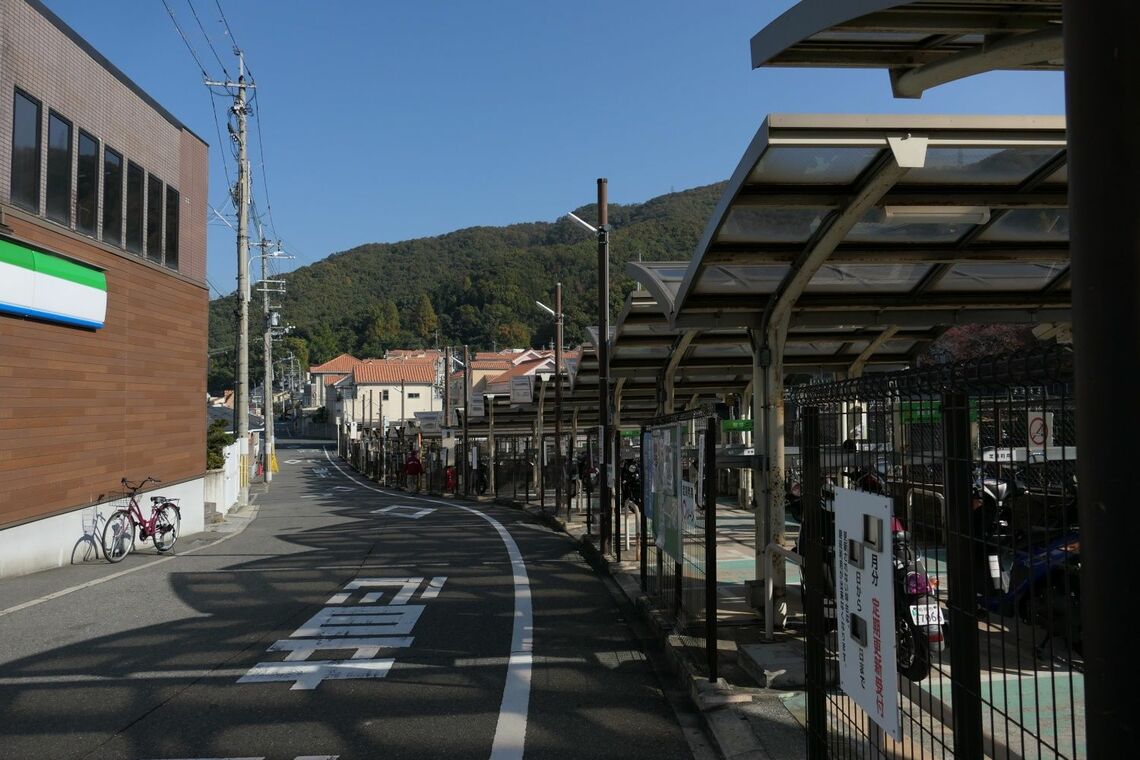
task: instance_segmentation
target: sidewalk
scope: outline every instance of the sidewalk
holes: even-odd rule
[[[729,520],[720,519],[718,572],[723,580],[718,590],[718,630],[719,676],[716,683],[710,683],[705,665],[705,638],[679,634],[640,589],[639,562],[633,559],[616,562],[601,555],[597,547],[597,535],[586,535],[585,514],[574,514],[569,524],[537,506],[500,498],[497,502],[517,508],[576,539],[586,557],[598,571],[608,574],[661,642],[674,675],[689,694],[722,756],[728,760],[800,760],[806,757],[804,692],[780,689],[779,676],[774,676],[772,688],[761,687],[756,676],[765,680],[765,671],[744,651],[762,640],[762,622],[745,600],[743,578],[751,575],[742,565],[754,563],[751,529],[752,513],[729,509]]]

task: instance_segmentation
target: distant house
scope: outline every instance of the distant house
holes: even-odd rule
[[[331,418],[339,417],[343,420],[379,426],[385,418],[391,423],[413,419],[416,412],[439,411],[443,408],[439,391],[441,366],[433,361],[419,361],[400,359],[371,359],[362,361],[352,367],[349,373],[326,387],[326,407]]]
[[[361,360],[347,353],[343,353],[333,359],[322,364],[309,367],[309,382],[307,391],[308,399],[307,406],[326,406],[326,389],[330,384],[346,376],[354,366],[361,363]]]

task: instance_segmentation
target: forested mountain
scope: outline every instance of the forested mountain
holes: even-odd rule
[[[536,299],[552,306],[555,282],[562,281],[566,343],[580,344],[587,326],[596,324],[597,247],[594,237],[564,218],[555,222],[533,222],[500,227],[473,227],[438,236],[387,244],[365,244],[284,275],[286,294],[280,298],[282,322],[297,326],[292,336],[285,339],[286,348],[297,354],[302,366],[322,362],[344,351],[362,356],[380,356],[386,348],[469,344],[473,350],[507,346],[541,346],[553,341],[553,320],[533,303]],[[640,204],[610,204],[611,244],[611,309],[616,316],[634,283],[624,273],[626,261],[688,260],[725,186],[721,183],[664,195]],[[232,384],[236,327],[236,296],[232,294],[210,302],[210,389],[215,392]],[[260,297],[251,304],[251,357],[260,362]],[[574,212],[588,221],[596,220],[596,206],[588,205]]]

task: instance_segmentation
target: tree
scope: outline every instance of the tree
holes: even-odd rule
[[[417,335],[427,343],[435,335],[439,327],[439,321],[431,301],[426,293],[421,293],[419,298],[414,317],[414,328]]]
[[[391,347],[398,341],[400,333],[400,323],[398,310],[396,304],[390,300],[385,300],[372,306],[359,333],[360,337],[360,353],[362,358],[369,357],[373,358],[382,356],[386,349]]]
[[[313,329],[308,342],[310,360],[315,364],[321,364],[335,358],[340,352],[339,346],[335,336],[327,323],[321,322]]]

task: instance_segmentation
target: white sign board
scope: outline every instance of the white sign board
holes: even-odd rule
[[[510,389],[510,404],[532,403],[533,399],[533,393],[534,375],[527,375],[525,376],[517,376],[511,378]]]
[[[840,688],[857,702],[873,721],[896,740],[901,740],[898,717],[898,701],[891,523],[891,501],[889,497],[837,487],[835,491],[835,566]]]
[[[475,419],[484,417],[485,411],[484,397],[480,394],[474,394],[469,398],[468,407],[468,414],[470,419]]]
[[[1039,451],[1053,445],[1053,412],[1029,411],[1027,419],[1028,445],[1029,450]]]
[[[422,432],[428,434],[436,434],[440,433],[441,429],[442,412],[436,411],[420,412],[414,412],[415,418],[419,421]]]

